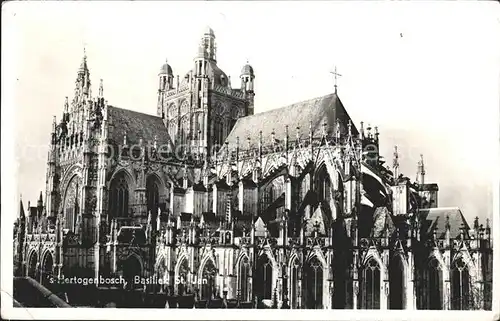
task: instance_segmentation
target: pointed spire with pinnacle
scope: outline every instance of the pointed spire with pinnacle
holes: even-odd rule
[[[103,96],[103,80],[101,77],[100,81],[99,90],[99,98],[102,98]]]
[[[417,166],[418,167],[417,172],[417,183],[421,185],[425,184],[424,183],[425,174],[425,170],[424,163],[423,154],[420,154],[420,159]]]
[[[86,48],[84,47],[83,57],[77,75],[75,94],[76,93],[82,94],[90,96],[90,85],[91,87],[90,78],[90,73],[88,68],[87,59]]]
[[[394,179],[397,179],[398,177],[399,161],[399,157],[398,150],[397,146],[394,146],[394,152],[393,157],[394,155],[393,162],[393,169]]]

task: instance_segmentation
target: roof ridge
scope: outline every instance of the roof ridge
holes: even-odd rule
[[[160,118],[161,120],[161,117],[153,114],[146,113],[133,110],[110,105],[106,106],[109,108],[125,111],[139,114],[156,118]]]
[[[290,104],[275,108],[265,111],[257,113],[253,115],[246,116],[239,119],[245,118],[246,119],[251,118],[255,116],[273,112],[276,112],[283,109],[298,105],[307,103],[315,100],[324,99],[330,96],[339,98],[338,97],[335,93],[331,93],[329,94],[315,97]]]

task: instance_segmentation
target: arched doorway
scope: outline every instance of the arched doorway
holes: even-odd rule
[[[127,281],[126,288],[130,290],[139,289],[145,286],[139,282],[134,282],[136,277],[142,278],[142,267],[141,263],[138,258],[134,255],[130,255],[126,260],[122,262],[123,278]]]
[[[41,284],[47,287],[51,284],[52,284],[51,279],[51,278],[53,274],[53,259],[51,253],[47,252],[44,257],[42,261],[41,276]]]
[[[299,277],[300,269],[298,259],[295,257],[292,262],[290,268],[290,280],[289,295],[290,307],[293,309],[300,309],[300,295],[299,297],[300,291],[300,287],[299,289],[300,281],[300,275]]]
[[[367,263],[364,268],[362,272],[362,288],[361,295],[362,299],[361,301],[363,309],[380,309],[380,268],[378,262],[372,257]]]
[[[188,287],[189,266],[188,261],[186,257],[184,257],[181,262],[178,269],[178,273],[177,273],[175,282],[177,285],[177,293],[178,295],[182,295],[186,294]]]
[[[305,303],[307,309],[323,309],[323,267],[321,263],[317,257],[313,257],[307,264],[305,267],[305,275],[304,279],[305,283]]]
[[[250,294],[250,289],[249,285],[250,277],[250,265],[249,260],[247,256],[245,256],[240,260],[240,264],[238,272],[238,278],[239,282],[238,283],[238,288],[241,302],[249,302],[251,301]]]
[[[200,286],[201,284],[201,300],[209,300],[213,298],[215,294],[216,288],[216,282],[217,270],[212,260],[210,259],[205,262],[201,276],[201,280],[197,280],[197,285]]]
[[[470,295],[470,277],[467,265],[462,258],[458,258],[454,263],[452,267],[451,284],[451,308],[454,310],[468,310],[471,308]]]
[[[29,259],[28,271],[27,275],[32,278],[36,280],[37,280],[37,269],[38,257],[36,252],[34,251],[33,251],[30,256]]]
[[[272,269],[272,263],[268,255],[264,254],[259,259],[257,263],[257,275],[255,281],[254,279],[255,284],[256,294],[259,300],[272,299],[272,294],[273,282],[272,278],[273,274]]]

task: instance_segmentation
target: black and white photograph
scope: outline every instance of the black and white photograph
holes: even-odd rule
[[[500,7],[497,2],[227,1],[101,1],[12,2],[2,5],[2,318],[77,319],[99,316],[105,319],[292,319],[399,318],[494,320],[500,316],[497,291],[499,212]]]

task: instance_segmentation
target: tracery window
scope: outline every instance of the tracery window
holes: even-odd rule
[[[362,296],[362,309],[380,309],[380,268],[378,262],[372,258],[367,263],[362,273],[362,277],[363,281],[362,285],[363,287],[361,292]]]
[[[109,199],[109,213],[110,217],[127,217],[129,213],[129,188],[128,183],[124,175],[122,173],[112,181],[111,185]]]
[[[221,117],[216,116],[213,120],[212,124],[213,126],[214,140],[214,144],[221,146],[224,142],[224,125],[223,121]]]
[[[69,230],[74,232],[76,230],[77,220],[80,213],[80,196],[81,180],[76,174],[69,183],[67,188],[64,202],[65,228]]]
[[[158,213],[159,201],[159,194],[160,186],[158,181],[154,176],[150,176],[147,180],[146,189],[147,195],[147,200],[148,212],[150,212],[151,213],[153,218],[156,219],[157,211]]]
[[[241,259],[240,263],[239,272],[239,289],[240,299],[242,302],[246,302],[250,301],[249,283],[250,271],[250,264],[248,258],[246,256]]]
[[[274,186],[271,184],[269,184],[267,188],[263,191],[262,198],[260,203],[261,207],[261,213],[264,213],[267,209],[272,203],[274,199]]]
[[[205,300],[209,300],[212,296],[215,290],[215,281],[217,273],[217,269],[215,267],[212,260],[208,260],[205,265],[203,269],[202,276],[202,280],[200,280],[201,284],[201,298]]]
[[[182,117],[180,123],[180,140],[181,144],[188,144],[189,126],[189,119],[188,115],[186,115]]]
[[[174,118],[170,120],[169,125],[169,136],[175,141],[177,137],[177,136],[178,118]]]
[[[470,277],[467,265],[462,258],[460,258],[454,262],[452,267],[451,298],[451,308],[454,310],[468,310],[471,308],[470,303],[471,298],[470,295]]]
[[[262,255],[258,261],[257,278],[253,281],[256,282],[256,293],[259,299],[272,299],[272,263],[267,255]]]
[[[431,258],[428,262],[423,268],[422,275],[420,290],[419,301],[418,309],[440,310],[443,308],[442,295],[442,271],[439,263],[436,258]]]
[[[290,277],[290,282],[289,295],[290,305],[291,309],[300,308],[299,295],[299,264],[297,258],[295,258],[291,266]]]
[[[315,257],[309,261],[305,271],[306,293],[306,308],[311,309],[323,309],[323,268],[321,262]]]
[[[318,196],[319,201],[325,202],[329,201],[330,197],[331,189],[331,183],[328,172],[327,173],[326,166],[323,165],[321,169],[317,172],[316,176],[315,185],[316,192]]]
[[[179,295],[183,295],[186,293],[187,289],[187,284],[189,284],[188,280],[189,268],[188,261],[185,256],[180,266],[179,267],[179,271],[177,276],[176,277],[176,284],[178,281],[177,288],[177,294]]]

